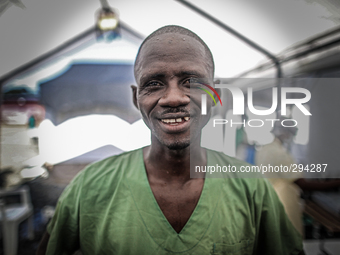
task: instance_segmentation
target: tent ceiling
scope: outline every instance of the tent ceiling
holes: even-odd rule
[[[203,9],[273,53],[277,53],[297,42],[336,26],[340,24],[339,2],[335,0],[243,0],[237,1],[229,0],[225,1],[215,0],[208,1],[200,0],[192,1],[195,5]],[[0,68],[0,77],[12,70],[53,49],[94,25],[94,13],[100,6],[99,1],[63,0],[56,1],[48,0],[21,0],[26,9],[19,8],[15,5],[8,5],[0,17],[0,33],[1,37],[0,54],[1,63]],[[170,0],[145,0],[141,1],[133,0],[117,0],[109,2],[111,6],[118,9],[122,20],[136,30],[145,35],[164,25],[173,24],[181,25],[194,31],[205,40],[213,52],[216,64],[216,74],[221,77],[233,76],[252,67],[261,61],[264,57],[213,24],[176,1]]]

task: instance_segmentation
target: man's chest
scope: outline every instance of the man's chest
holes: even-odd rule
[[[93,198],[88,197],[80,207],[81,212],[80,227],[81,236],[80,240],[82,248],[90,251],[95,250],[102,251],[104,246],[107,251],[113,249],[115,254],[166,254],[170,251],[185,254],[205,254],[226,252],[242,251],[234,254],[251,254],[255,230],[251,223],[250,217],[240,206],[245,204],[238,200],[236,204],[229,199],[230,192],[224,194],[222,186],[212,185],[203,187],[203,181],[200,189],[174,187],[154,186],[148,187],[137,182],[126,185],[119,185],[111,194],[97,193]],[[244,240],[248,241],[244,243],[240,243]],[[241,214],[247,216],[242,218]],[[98,241],[88,241],[94,239]]]
[[[174,185],[173,186],[169,185],[151,185],[151,188],[158,205],[162,212],[164,216],[177,233],[181,231],[190,218],[196,207],[200,198],[202,192],[203,184],[203,180],[202,182],[198,182],[193,185],[189,185],[182,187]]]

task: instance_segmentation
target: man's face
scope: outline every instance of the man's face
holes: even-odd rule
[[[153,140],[152,143],[157,142],[171,149],[183,149],[190,145],[190,130],[192,137],[198,138],[200,134],[201,130],[208,120],[209,114],[205,116],[201,116],[201,97],[202,91],[199,89],[190,89],[191,81],[192,78],[204,79],[211,84],[213,79],[212,72],[204,47],[192,37],[173,33],[169,33],[154,37],[145,43],[140,53],[139,63],[135,67],[136,80],[139,88],[133,87],[134,98],[134,102],[141,112],[145,123],[150,128]]]

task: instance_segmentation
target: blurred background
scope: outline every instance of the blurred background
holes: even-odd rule
[[[131,85],[136,84],[133,74],[133,65],[139,46],[145,37],[162,26],[173,24],[188,28],[201,37],[211,49],[215,63],[215,77],[238,87],[247,93],[247,87],[253,87],[253,101],[258,110],[271,108],[273,87],[300,87],[308,89],[312,95],[311,100],[306,105],[313,116],[304,116],[295,108],[290,108],[286,117],[299,120],[299,129],[293,132],[289,140],[281,140],[281,132],[269,129],[259,134],[248,128],[221,126],[219,130],[222,138],[216,144],[216,149],[254,164],[261,153],[278,139],[282,142],[278,145],[292,162],[307,164],[316,163],[329,164],[326,171],[315,175],[295,176],[292,183],[298,192],[298,201],[292,207],[298,207],[306,254],[337,254],[340,249],[340,220],[339,167],[340,121],[338,117],[340,85],[340,3],[335,0],[266,0],[212,1],[134,0],[100,0],[92,1],[70,0],[0,0],[0,81],[1,87],[0,170],[0,205],[2,213],[12,219],[17,232],[2,227],[3,234],[0,244],[0,254],[34,254],[48,221],[52,217],[57,200],[63,190],[76,174],[89,164],[112,155],[142,147],[150,144],[150,133],[132,103]],[[231,119],[232,99],[231,93],[223,93],[222,101],[226,103],[223,108],[215,108],[214,115],[226,119]],[[253,118],[249,110],[239,121]],[[202,146],[209,132],[208,127],[203,133]],[[280,118],[275,112],[272,118]]]

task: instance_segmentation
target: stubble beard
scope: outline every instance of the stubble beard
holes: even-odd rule
[[[168,144],[164,144],[171,150],[182,150],[190,146],[190,141],[176,141],[175,142]]]
[[[167,147],[168,149],[173,150],[181,150],[185,149],[190,146],[190,137],[186,138],[175,138],[167,139],[163,137],[159,137],[156,133],[155,136],[156,140],[157,139],[159,143]]]

